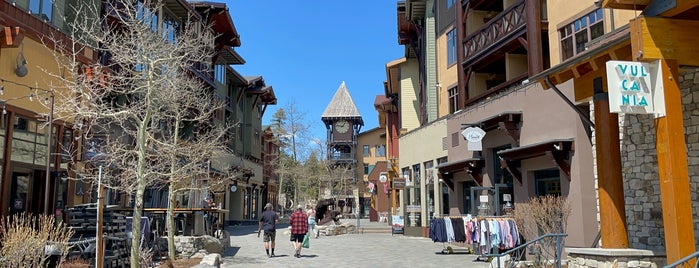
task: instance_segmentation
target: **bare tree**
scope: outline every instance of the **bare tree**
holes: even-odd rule
[[[213,180],[209,177],[211,161],[232,154],[228,149],[224,137],[228,130],[227,126],[211,120],[217,110],[221,109],[223,105],[222,101],[212,98],[212,94],[197,80],[187,79],[180,84],[180,90],[172,92],[166,102],[170,107],[164,107],[162,112],[166,133],[163,140],[155,140],[169,159],[169,171],[165,182],[168,186],[168,204],[166,222],[168,233],[168,255],[170,259],[175,259],[175,251],[174,238],[175,230],[174,219],[175,197],[178,192],[194,190],[201,188],[203,184],[198,184],[196,178],[192,184],[192,178],[207,177],[206,188],[218,188],[222,184],[227,184],[230,175],[226,174],[217,176]]]
[[[56,44],[56,60],[64,72],[52,75],[63,82],[53,86],[56,97],[56,118],[73,123],[76,129],[83,137],[91,151],[84,170],[76,170],[89,179],[95,176],[91,167],[106,166],[105,187],[133,194],[133,210],[131,266],[138,268],[141,222],[145,188],[168,183],[171,194],[186,187],[183,182],[189,176],[203,173],[201,166],[202,159],[210,159],[222,152],[220,144],[223,128],[217,128],[211,121],[211,114],[222,104],[212,97],[213,93],[205,91],[193,72],[209,72],[194,67],[201,63],[210,62],[213,51],[213,35],[197,18],[187,18],[173,29],[159,28],[155,10],[161,10],[162,2],[142,1],[103,1],[102,11],[107,16],[100,16],[100,6],[81,5],[72,7],[77,19],[71,22],[70,43],[62,43],[59,38],[52,38],[52,43]],[[81,58],[92,51],[99,55],[98,63],[90,63]],[[171,195],[168,218],[172,217],[173,200]],[[173,225],[169,218],[168,227],[172,235]]]

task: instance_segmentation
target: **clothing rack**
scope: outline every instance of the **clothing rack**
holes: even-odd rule
[[[474,252],[472,247],[460,248],[455,248],[450,245],[454,242],[442,242],[443,249],[441,250],[441,254],[473,254]],[[434,216],[433,218],[449,219],[454,218],[458,218],[473,217],[469,214],[461,214],[455,215],[451,214],[453,215],[444,215]],[[470,247],[470,244],[464,242],[463,244],[465,245],[469,245]],[[462,242],[458,242],[456,243],[460,243]]]
[[[498,245],[500,245],[500,248],[496,245],[487,243],[486,248],[483,248],[482,240],[479,244],[474,243],[472,246],[478,255],[481,255],[475,260],[480,261],[488,261],[491,259],[485,256],[493,249],[498,250],[505,250],[516,247],[521,242],[519,233],[516,222],[514,218],[510,216],[484,216],[482,217],[473,217],[471,221],[478,224],[482,221],[489,221],[493,220],[498,221],[506,221],[510,223],[510,228],[508,232],[503,233],[501,229],[498,235],[499,237]],[[503,240],[507,238],[503,237],[509,234],[514,234],[512,235],[517,237],[509,237],[515,241],[510,240],[511,244],[502,248]],[[481,252],[485,249],[489,252]],[[486,226],[490,226],[487,223]],[[485,239],[482,237],[479,239]]]

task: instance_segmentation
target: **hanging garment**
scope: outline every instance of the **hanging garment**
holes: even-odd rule
[[[495,220],[489,220],[490,232],[491,238],[491,242],[490,246],[491,248],[500,246],[499,245],[501,240],[500,239],[500,228],[499,223]]]
[[[462,219],[464,223],[465,239],[466,244],[467,243],[472,243],[471,232],[470,219],[470,215],[466,217],[463,217]]]
[[[460,216],[456,218],[451,218],[452,225],[454,230],[454,234],[455,240],[457,242],[463,243],[466,242],[466,238],[464,224],[463,220]]]
[[[451,242],[455,241],[454,231],[451,220],[447,218],[444,220],[447,237],[447,242]]]
[[[430,237],[433,241],[434,242],[445,242],[447,241],[446,236],[446,232],[445,227],[444,220],[440,218],[435,218],[431,220],[430,229]]]

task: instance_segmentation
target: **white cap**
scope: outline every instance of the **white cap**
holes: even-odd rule
[[[297,208],[298,209],[303,209],[302,205],[298,205]]]

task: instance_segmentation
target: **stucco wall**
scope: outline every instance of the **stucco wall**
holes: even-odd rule
[[[579,116],[552,90],[543,90],[539,84],[532,84],[525,87],[519,86],[504,93],[490,98],[451,117],[448,122],[447,137],[459,132],[462,124],[472,124],[505,112],[522,112],[519,147],[555,139],[573,139],[575,147],[570,159],[570,179],[561,173],[561,186],[571,203],[572,212],[568,220],[568,230],[573,230],[565,241],[568,246],[589,247],[597,234],[597,220],[595,207],[596,203],[592,161],[592,147]],[[542,169],[557,168],[549,158],[544,156],[523,160],[521,165],[522,183],[514,180],[514,202],[526,202],[534,193],[534,181],[532,171]],[[483,177],[485,187],[491,185],[495,172],[492,148],[508,144],[515,145],[501,130],[490,130],[483,139],[485,165]],[[455,146],[449,137],[448,159],[450,163],[471,157],[474,153],[467,150],[465,141],[459,136],[459,144]],[[573,94],[573,82],[569,81],[558,86],[570,100]],[[467,179],[464,172],[459,172],[454,177],[454,181],[462,181]]]
[[[400,168],[411,166],[415,164],[420,164],[424,162],[446,156],[447,151],[443,149],[442,141],[445,136],[446,130],[446,119],[441,119],[401,136],[399,140],[399,147],[401,148],[399,164]]]
[[[558,31],[560,28],[568,24],[595,9],[594,4],[596,0],[579,0],[575,1],[565,0],[548,0],[547,4],[549,28],[548,33],[549,37],[551,61],[551,67],[561,63],[560,44],[560,35]],[[628,23],[630,19],[637,15],[641,15],[627,10],[618,10],[610,11],[610,9],[604,9],[605,25],[605,34],[612,30],[612,14],[614,19],[614,28],[618,28]]]

